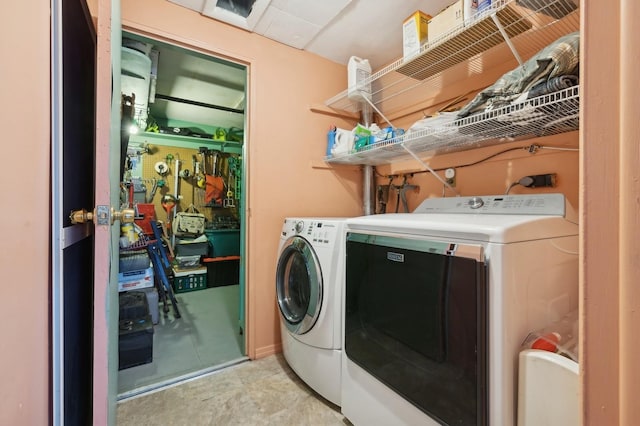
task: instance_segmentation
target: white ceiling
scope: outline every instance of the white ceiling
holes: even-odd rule
[[[310,52],[345,65],[352,55],[368,60],[374,70],[378,69],[402,56],[402,22],[418,9],[433,16],[454,0],[257,0],[250,15],[244,19],[216,6],[217,0],[167,0],[196,11],[206,16],[238,26],[290,46]]]

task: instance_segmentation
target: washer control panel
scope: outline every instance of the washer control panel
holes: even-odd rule
[[[565,198],[563,194],[535,194],[533,195],[494,195],[463,197],[433,198],[424,200],[413,213],[466,214],[498,214],[503,215],[507,214],[520,215],[548,215],[565,216]]]
[[[330,244],[335,240],[338,230],[335,223],[322,221],[323,220],[303,219],[291,219],[287,221],[281,236],[285,238],[296,235],[300,235],[315,245],[322,244]]]

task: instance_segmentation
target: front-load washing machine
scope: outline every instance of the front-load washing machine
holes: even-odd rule
[[[578,307],[578,228],[575,215],[562,194],[537,194],[427,199],[413,213],[376,215],[349,219],[346,223],[343,370],[341,412],[355,425],[476,425],[511,426],[516,423],[517,371],[519,347],[530,332],[545,327]]]
[[[276,275],[276,291],[281,321],[281,335],[285,359],[298,376],[320,395],[335,404],[341,405],[341,350],[342,346],[341,299],[343,280],[344,244],[344,218],[286,218],[283,225],[279,247]]]

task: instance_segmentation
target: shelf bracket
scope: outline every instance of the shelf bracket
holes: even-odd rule
[[[502,24],[498,18],[496,12],[490,14],[493,21],[503,37],[506,43],[510,49],[512,53],[518,62],[521,67],[523,62],[520,56],[512,42],[510,38]]]
[[[433,176],[445,186],[458,196],[460,196],[459,192],[445,180],[440,177],[431,167],[424,162],[412,151],[406,147],[404,143],[401,143],[402,148],[406,151],[418,162],[424,167],[424,169],[428,170],[431,174]]]

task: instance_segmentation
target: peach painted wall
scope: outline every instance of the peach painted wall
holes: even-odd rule
[[[320,103],[344,89],[346,82],[346,67],[210,19],[166,1],[154,0],[122,0],[123,28],[219,56],[232,58],[249,66],[247,153],[248,174],[247,251],[247,353],[252,358],[265,356],[280,350],[279,322],[275,300],[275,266],[282,219],[287,216],[330,216],[357,215],[361,213],[360,173],[357,168],[329,169],[318,161],[323,157],[326,145],[325,134],[331,124],[346,127],[356,124],[309,111],[310,104]]]
[[[0,229],[2,237],[0,252],[0,269],[2,273],[3,303],[3,319],[0,324],[0,425],[43,425],[49,422],[49,287],[50,231],[49,206],[50,114],[49,97],[50,17],[49,0],[26,0],[10,4],[3,4],[0,22],[0,53],[2,59],[0,67],[0,115],[3,165],[0,169],[0,180],[13,183],[4,188],[2,199],[4,204]]]

